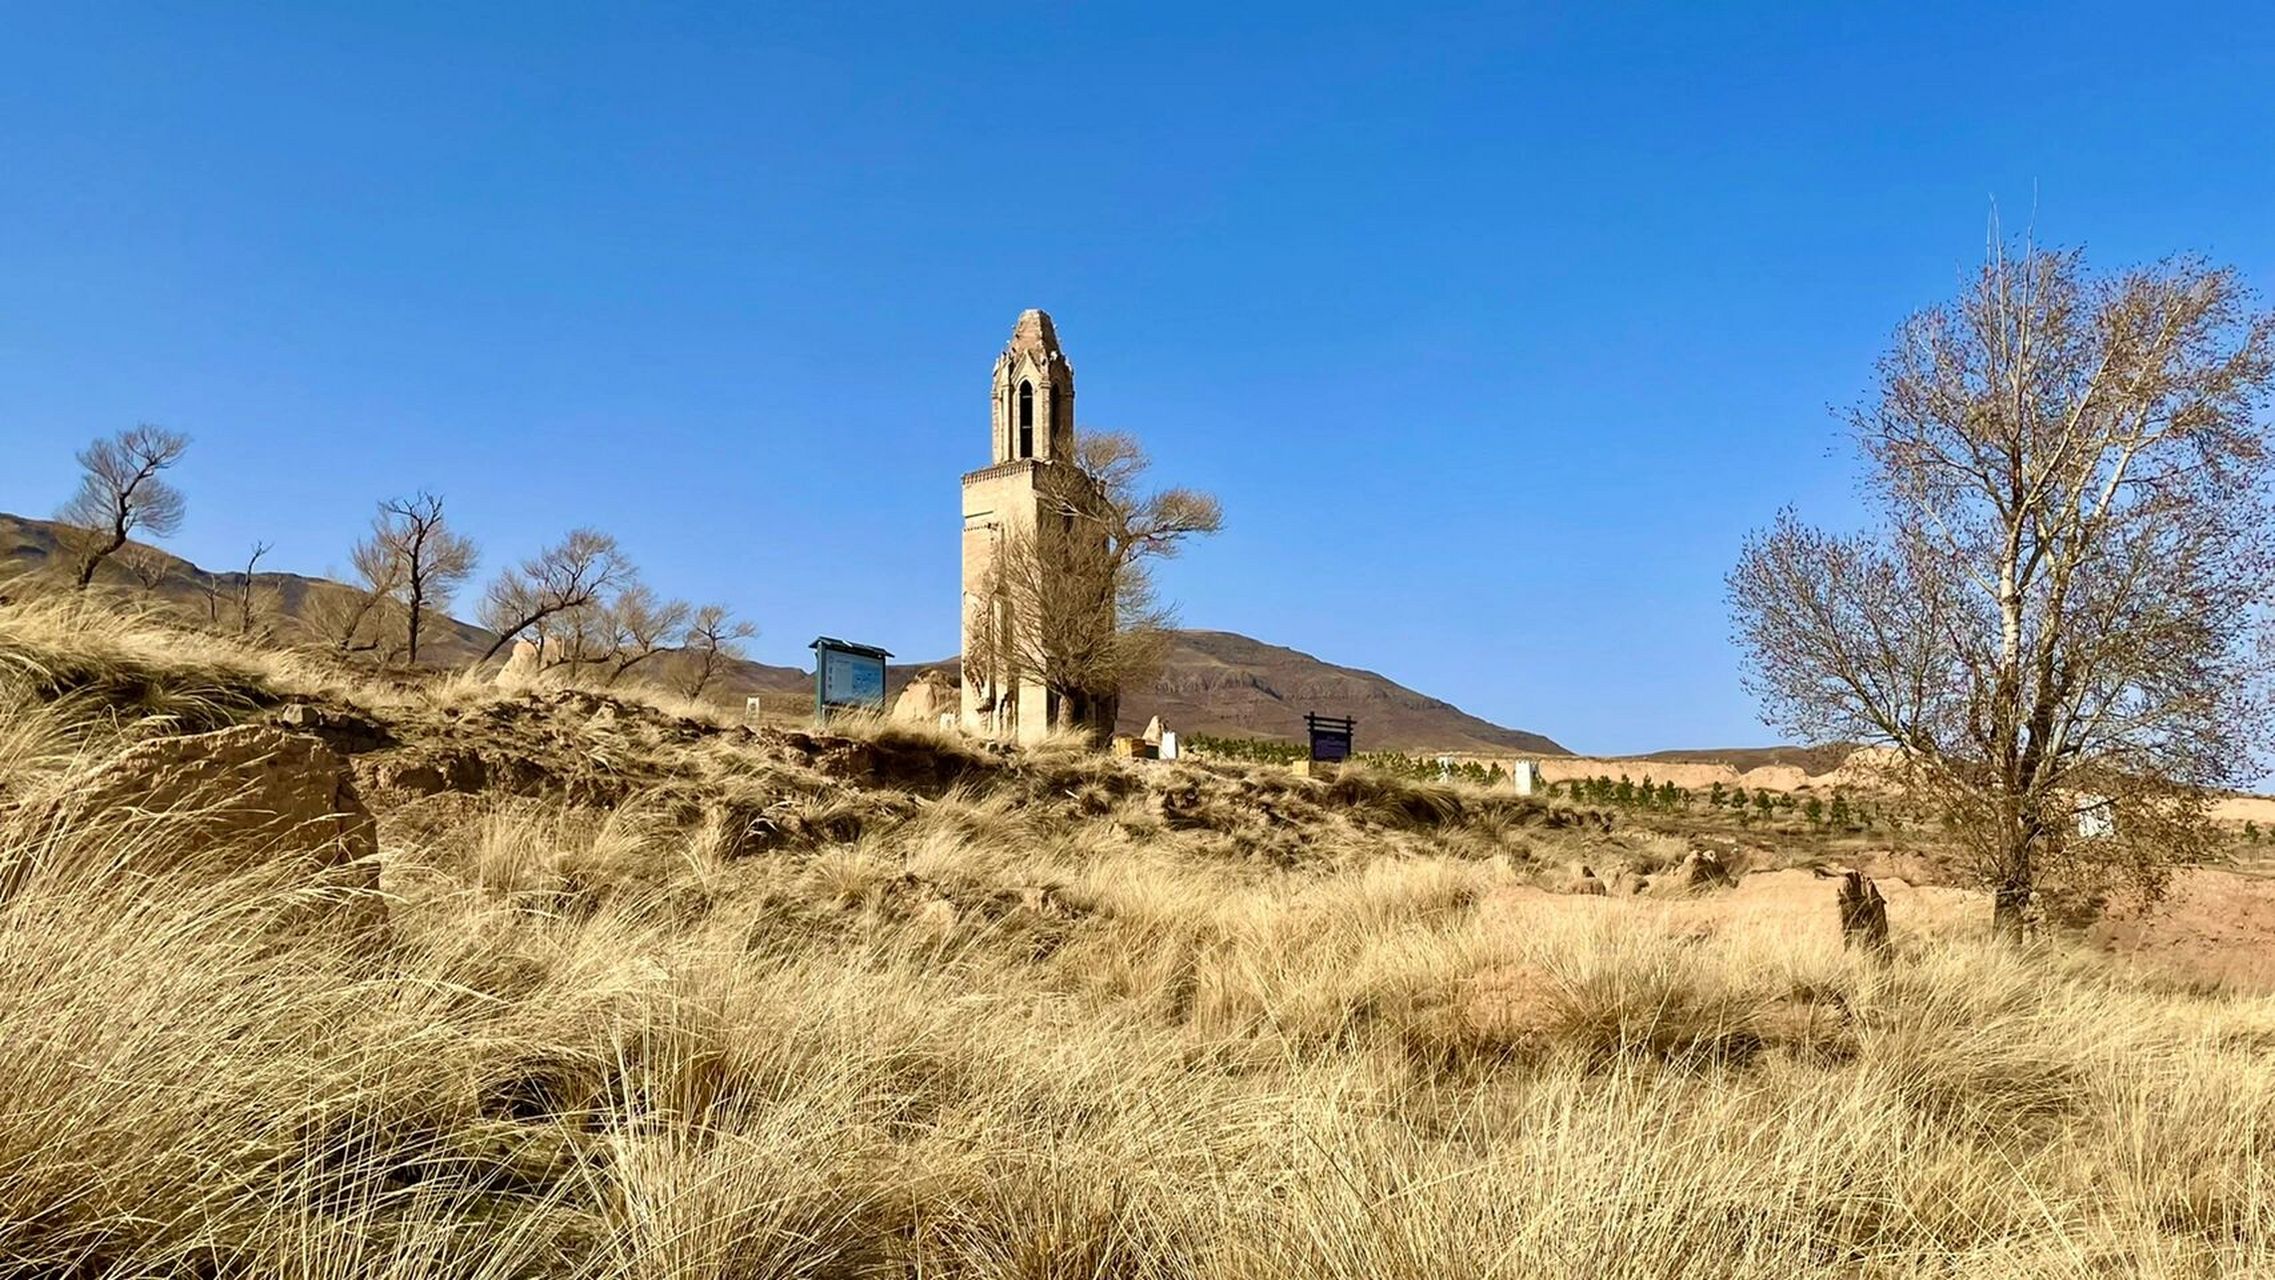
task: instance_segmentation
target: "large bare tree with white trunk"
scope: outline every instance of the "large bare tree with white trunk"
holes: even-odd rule
[[[1953,301],[1912,316],[1880,362],[1873,395],[1846,416],[1864,459],[1876,521],[1865,533],[1822,532],[1787,513],[1748,541],[1728,583],[1737,637],[1768,723],[1792,736],[1887,745],[1899,779],[1941,813],[1994,898],[1995,928],[2020,937],[2049,878],[2100,882],[2119,872],[2153,889],[2162,867],[2199,849],[2209,830],[2209,790],[2249,778],[2268,723],[2270,662],[2263,632],[2274,564],[2265,409],[2275,374],[2275,316],[2258,310],[2234,271],[2187,258],[2097,277],[2078,254],[2028,247],[1995,250]]]

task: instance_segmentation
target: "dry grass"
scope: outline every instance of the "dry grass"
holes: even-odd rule
[[[2275,1272],[2275,1003],[2154,990],[2065,955],[2017,956],[1964,936],[1902,935],[1896,964],[1868,965],[1799,930],[1703,930],[1675,904],[1539,898],[1523,887],[1537,872],[1609,847],[1530,806],[1362,776],[1329,787],[1264,771],[1140,770],[1056,749],[1008,758],[885,725],[856,727],[878,762],[953,752],[959,775],[919,790],[815,770],[829,761],[733,731],[664,747],[650,782],[603,806],[543,793],[424,796],[383,813],[392,928],[383,944],[310,925],[311,888],[275,869],[151,882],[121,873],[120,842],[188,840],[186,829],[69,808],[72,782],[136,735],[252,713],[289,695],[347,701],[404,726],[540,705],[474,686],[369,689],[315,660],[181,637],[91,605],[72,617],[44,606],[0,618],[0,1273],[25,1275],[842,1277],[2213,1276]],[[750,852],[747,815],[797,811],[792,835]],[[622,710],[607,749],[634,750]]]

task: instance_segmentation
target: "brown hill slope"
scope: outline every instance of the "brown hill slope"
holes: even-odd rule
[[[1307,711],[1357,718],[1359,748],[1466,753],[1569,754],[1546,736],[1496,725],[1370,671],[1333,664],[1299,651],[1223,631],[1177,631],[1164,674],[1155,687],[1126,697],[1121,730],[1135,734],[1156,713],[1182,733],[1299,740]],[[50,564],[58,549],[55,524],[0,513],[0,579]],[[328,579],[264,571],[253,580],[283,618],[303,620],[326,603],[345,599],[352,589]],[[735,664],[719,692],[735,699],[748,695],[796,702],[812,695],[811,670],[748,661]],[[157,594],[196,611],[204,611],[213,592],[229,595],[243,582],[243,573],[209,571],[178,557],[165,556],[167,571]],[[452,618],[438,629],[428,660],[443,667],[471,662],[490,646],[492,632]],[[953,656],[937,662],[894,664],[888,689],[895,693],[920,670],[937,668],[955,677],[958,661]],[[104,580],[118,587],[135,587],[137,579],[116,565],[106,567]]]
[[[1306,712],[1356,717],[1359,747],[1460,752],[1566,754],[1565,748],[1543,735],[1497,725],[1468,714],[1449,703],[1411,690],[1377,673],[1330,663],[1297,650],[1222,631],[1186,630],[1178,633],[1165,671],[1154,689],[1129,697],[1125,717],[1140,726],[1155,712],[1183,732],[1300,740]]]

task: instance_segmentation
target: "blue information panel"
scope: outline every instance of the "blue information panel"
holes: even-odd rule
[[[883,711],[885,703],[888,651],[875,647],[820,636],[810,646],[816,654],[816,714],[825,717],[835,710],[848,709]]]
[[[886,665],[884,659],[838,650],[826,650],[822,655],[822,698],[826,705],[838,707],[853,706],[883,708],[886,679]]]

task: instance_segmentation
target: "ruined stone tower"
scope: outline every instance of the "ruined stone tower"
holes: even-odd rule
[[[1090,535],[1068,512],[1089,490],[1075,463],[1074,375],[1047,313],[1032,308],[1018,316],[1009,342],[995,362],[991,391],[991,465],[963,476],[962,610],[963,664],[961,723],[972,732],[1026,743],[1044,736],[1061,713],[1057,697],[1026,669],[1034,664],[1006,655],[1032,652],[1039,634],[1054,630],[1053,599],[1029,590],[1015,606],[991,575],[1007,539],[1025,537],[1051,548],[1051,540]]]

